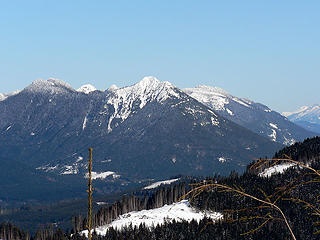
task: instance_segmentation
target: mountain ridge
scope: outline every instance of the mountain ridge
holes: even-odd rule
[[[285,145],[290,145],[305,138],[315,136],[317,133],[310,132],[303,128],[290,122],[287,118],[272,110],[268,107],[260,103],[256,103],[248,99],[235,97],[220,88],[201,85],[197,87],[184,89],[185,92],[202,103],[226,118],[252,131],[273,141],[281,143]]]

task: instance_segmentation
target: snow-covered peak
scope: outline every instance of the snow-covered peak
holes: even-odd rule
[[[155,77],[151,76],[147,76],[143,78],[137,83],[132,86],[124,88],[121,88],[127,91],[128,91],[137,96],[139,95],[139,96],[147,94],[159,93],[163,91],[168,93],[169,95],[169,91],[175,87],[170,83],[168,82],[162,82]]]
[[[160,83],[160,79],[159,81],[156,77],[152,76],[145,76],[147,77],[143,77],[142,80],[141,80],[135,85],[138,85],[143,88],[144,88],[151,85],[156,85]]]
[[[39,79],[35,80],[32,84],[25,88],[24,90],[32,92],[47,92],[53,94],[59,94],[68,92],[72,92],[76,91],[72,88],[72,86],[65,82],[59,79],[51,78],[50,78],[47,80]]]
[[[113,105],[115,111],[109,120],[108,131],[111,131],[111,123],[114,118],[121,119],[123,122],[131,113],[135,104],[139,104],[139,108],[142,108],[149,102],[155,101],[162,102],[171,97],[175,97],[177,98],[180,96],[175,87],[171,83],[167,82],[162,82],[154,77],[149,76],[142,79],[142,80],[135,84],[131,86],[122,88],[113,88],[112,90],[108,89],[111,94],[107,102],[109,104]]]
[[[87,94],[91,93],[92,92],[97,90],[93,85],[89,84],[86,84],[82,86],[78,89],[77,88],[77,92],[81,92]]]

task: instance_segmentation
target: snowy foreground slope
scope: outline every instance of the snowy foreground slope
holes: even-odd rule
[[[213,220],[217,220],[222,219],[223,215],[219,212],[199,211],[191,207],[187,200],[182,200],[182,201],[168,205],[164,205],[163,207],[154,209],[130,212],[119,216],[116,220],[107,225],[101,226],[95,229],[96,233],[100,235],[105,235],[108,228],[112,227],[117,229],[121,229],[127,226],[132,225],[132,227],[137,226],[137,227],[141,224],[145,224],[145,226],[150,227],[165,223],[163,222],[178,221],[182,221],[184,220],[189,222],[193,220],[199,221],[205,217],[209,217]],[[88,235],[88,231],[86,230],[81,233]]]

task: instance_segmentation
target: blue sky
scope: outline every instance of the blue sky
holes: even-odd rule
[[[153,75],[164,81],[169,81],[181,88],[190,87],[202,84],[220,87],[238,97],[245,97],[265,104],[277,111],[291,111],[303,105],[320,104],[320,1],[196,1],[158,1],[152,0],[136,1],[36,1],[0,1],[0,92],[4,93],[24,88],[36,79],[54,77],[64,80],[76,88],[88,82],[100,89],[105,89],[112,85],[125,86],[133,84],[146,75]]]

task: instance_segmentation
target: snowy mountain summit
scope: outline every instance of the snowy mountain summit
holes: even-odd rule
[[[47,80],[39,79],[34,81],[33,83],[24,89],[26,91],[36,93],[44,93],[57,94],[61,94],[75,92],[75,91],[72,87],[72,86],[65,82],[59,79],[51,78],[50,78]]]
[[[82,92],[86,94],[88,94],[92,92],[97,90],[93,85],[89,84],[86,84],[82,86],[78,89],[77,88],[77,92]]]
[[[179,98],[179,94],[177,90],[171,83],[167,82],[162,82],[156,78],[152,76],[148,76],[143,78],[142,80],[135,84],[131,86],[122,88],[117,88],[115,85],[108,89],[110,96],[107,103],[113,106],[114,110],[113,114],[109,120],[108,129],[109,133],[112,129],[111,124],[114,118],[121,119],[122,123],[133,112],[136,105],[141,109],[149,102],[156,101],[160,103],[171,97]]]

